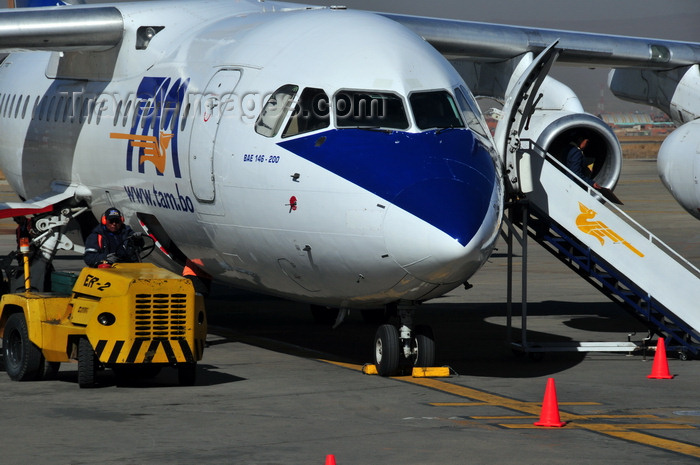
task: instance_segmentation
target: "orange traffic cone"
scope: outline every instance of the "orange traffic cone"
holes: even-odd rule
[[[561,421],[558,408],[558,403],[556,393],[555,383],[553,378],[549,378],[547,382],[541,413],[539,421],[534,423],[535,426],[552,427],[563,427],[566,423]]]
[[[336,461],[334,455],[330,454],[326,456],[326,458],[325,465],[336,465]]]
[[[651,374],[647,376],[650,379],[671,379],[674,377],[670,374],[666,354],[664,338],[659,338],[658,340],[655,354]]]

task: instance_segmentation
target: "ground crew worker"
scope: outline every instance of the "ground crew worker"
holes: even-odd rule
[[[118,209],[112,207],[107,209],[101,218],[100,224],[92,231],[85,242],[84,262],[91,267],[96,267],[101,264],[113,264],[119,262],[135,262],[139,261],[138,253],[143,244],[141,233],[136,233],[129,226],[124,224],[124,217]]]
[[[588,139],[584,138],[580,138],[576,142],[572,142],[566,156],[566,166],[575,174],[588,184],[596,189],[600,189],[600,187],[592,178],[592,174],[585,162],[584,150],[588,144]]]

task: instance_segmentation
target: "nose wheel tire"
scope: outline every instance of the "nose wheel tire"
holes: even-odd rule
[[[397,329],[393,325],[385,324],[379,327],[375,336],[374,351],[375,363],[379,376],[392,376],[397,372],[399,364],[399,338]]]
[[[416,355],[414,366],[419,367],[432,367],[435,363],[435,344],[433,332],[430,326],[419,325],[415,327],[414,332],[415,335]]]

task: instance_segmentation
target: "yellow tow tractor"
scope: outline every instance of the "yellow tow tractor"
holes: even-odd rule
[[[61,362],[78,362],[78,383],[81,388],[94,386],[97,382],[98,369],[111,367],[118,376],[142,376],[155,375],[162,367],[171,366],[178,370],[178,380],[181,385],[195,384],[197,362],[202,358],[207,329],[203,298],[195,292],[191,281],[176,274],[148,263],[120,263],[108,267],[82,269],[69,294],[32,292],[27,279],[25,292],[4,294],[0,300],[0,332],[2,336],[5,367],[10,378],[19,381],[51,378],[58,370]]]

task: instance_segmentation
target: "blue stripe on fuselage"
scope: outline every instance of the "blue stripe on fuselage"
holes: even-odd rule
[[[469,242],[481,225],[489,209],[491,196],[496,180],[495,167],[488,150],[467,129],[452,129],[419,133],[392,132],[356,129],[335,129],[282,142],[278,144],[297,155],[314,163],[381,197],[429,223],[465,245]]]

